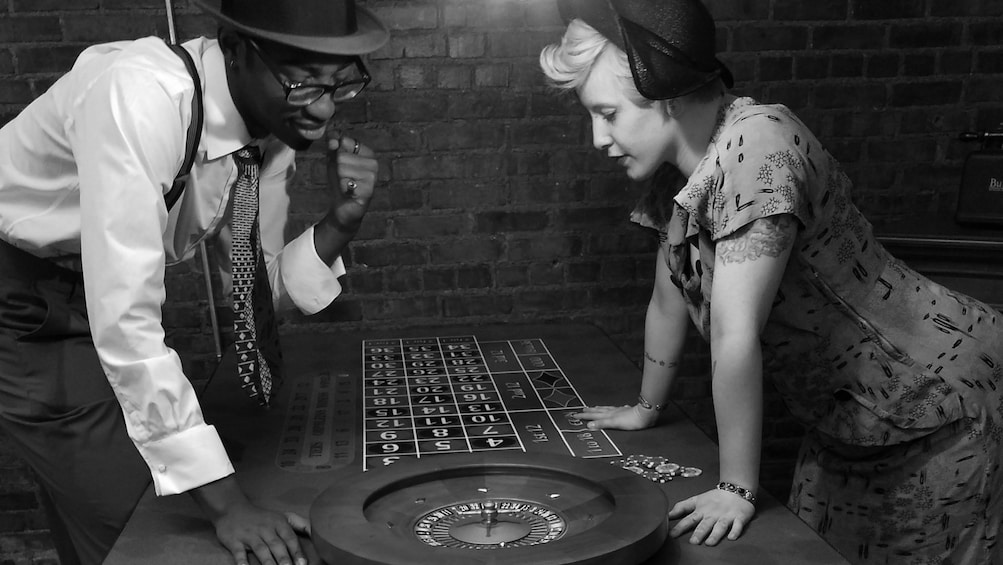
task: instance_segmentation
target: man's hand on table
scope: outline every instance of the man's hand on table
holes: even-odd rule
[[[190,492],[213,523],[219,541],[233,555],[235,565],[249,565],[249,555],[253,555],[261,565],[309,565],[296,533],[309,534],[309,525],[306,519],[291,513],[284,514],[257,507],[249,501],[240,488],[234,476],[231,475]]]

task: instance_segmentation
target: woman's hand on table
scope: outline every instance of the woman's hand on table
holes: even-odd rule
[[[621,406],[603,406],[587,407],[573,416],[588,423],[587,428],[592,430],[601,429],[637,430],[653,426],[658,418],[658,411],[645,409],[637,405],[625,405]]]
[[[696,545],[701,544],[713,546],[723,539],[735,540],[739,538],[755,513],[755,507],[752,503],[733,493],[715,489],[678,502],[668,513],[669,519],[680,519],[670,531],[670,536],[677,538],[692,530],[689,542]]]

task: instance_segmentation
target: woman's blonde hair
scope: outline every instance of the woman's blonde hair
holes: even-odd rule
[[[621,79],[631,99],[638,103],[650,102],[639,93],[634,84],[626,54],[593,27],[578,19],[573,19],[568,25],[560,43],[545,46],[540,55],[540,65],[551,86],[561,90],[575,90],[585,83],[593,69],[602,58],[610,58],[617,77]]]
[[[646,98],[638,90],[633,79],[627,54],[590,25],[579,19],[573,19],[568,25],[560,44],[554,44],[544,47],[540,55],[540,64],[550,86],[562,90],[575,90],[584,84],[599,61],[605,58],[610,58],[614,72],[622,82],[629,99],[639,106],[650,106],[660,103],[667,114],[672,115],[676,110],[679,102],[684,99],[706,102],[724,94],[726,88],[719,77],[689,93],[678,98],[657,101]]]

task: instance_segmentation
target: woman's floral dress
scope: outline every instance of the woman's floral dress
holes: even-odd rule
[[[873,235],[871,226],[850,200],[851,181],[811,133],[787,108],[740,98],[722,108],[717,129],[703,160],[672,200],[649,194],[633,213],[632,220],[658,230],[669,242],[665,259],[700,333],[709,340],[715,242],[758,218],[778,214],[793,214],[801,226],[763,335],[764,375],[775,383],[791,412],[809,429],[798,460],[788,506],[852,562],[903,564],[1003,564],[1003,544],[997,541],[1003,507],[1003,484],[1001,432],[1003,420],[1003,315],[984,304],[928,280],[888,254]]]

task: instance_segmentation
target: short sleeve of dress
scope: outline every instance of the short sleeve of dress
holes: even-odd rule
[[[707,155],[676,200],[691,212],[715,240],[728,236],[757,219],[779,214],[793,214],[803,226],[807,225],[808,196],[806,192],[812,165],[807,156],[815,142],[813,136],[796,118],[774,107],[752,106],[723,124]]]

